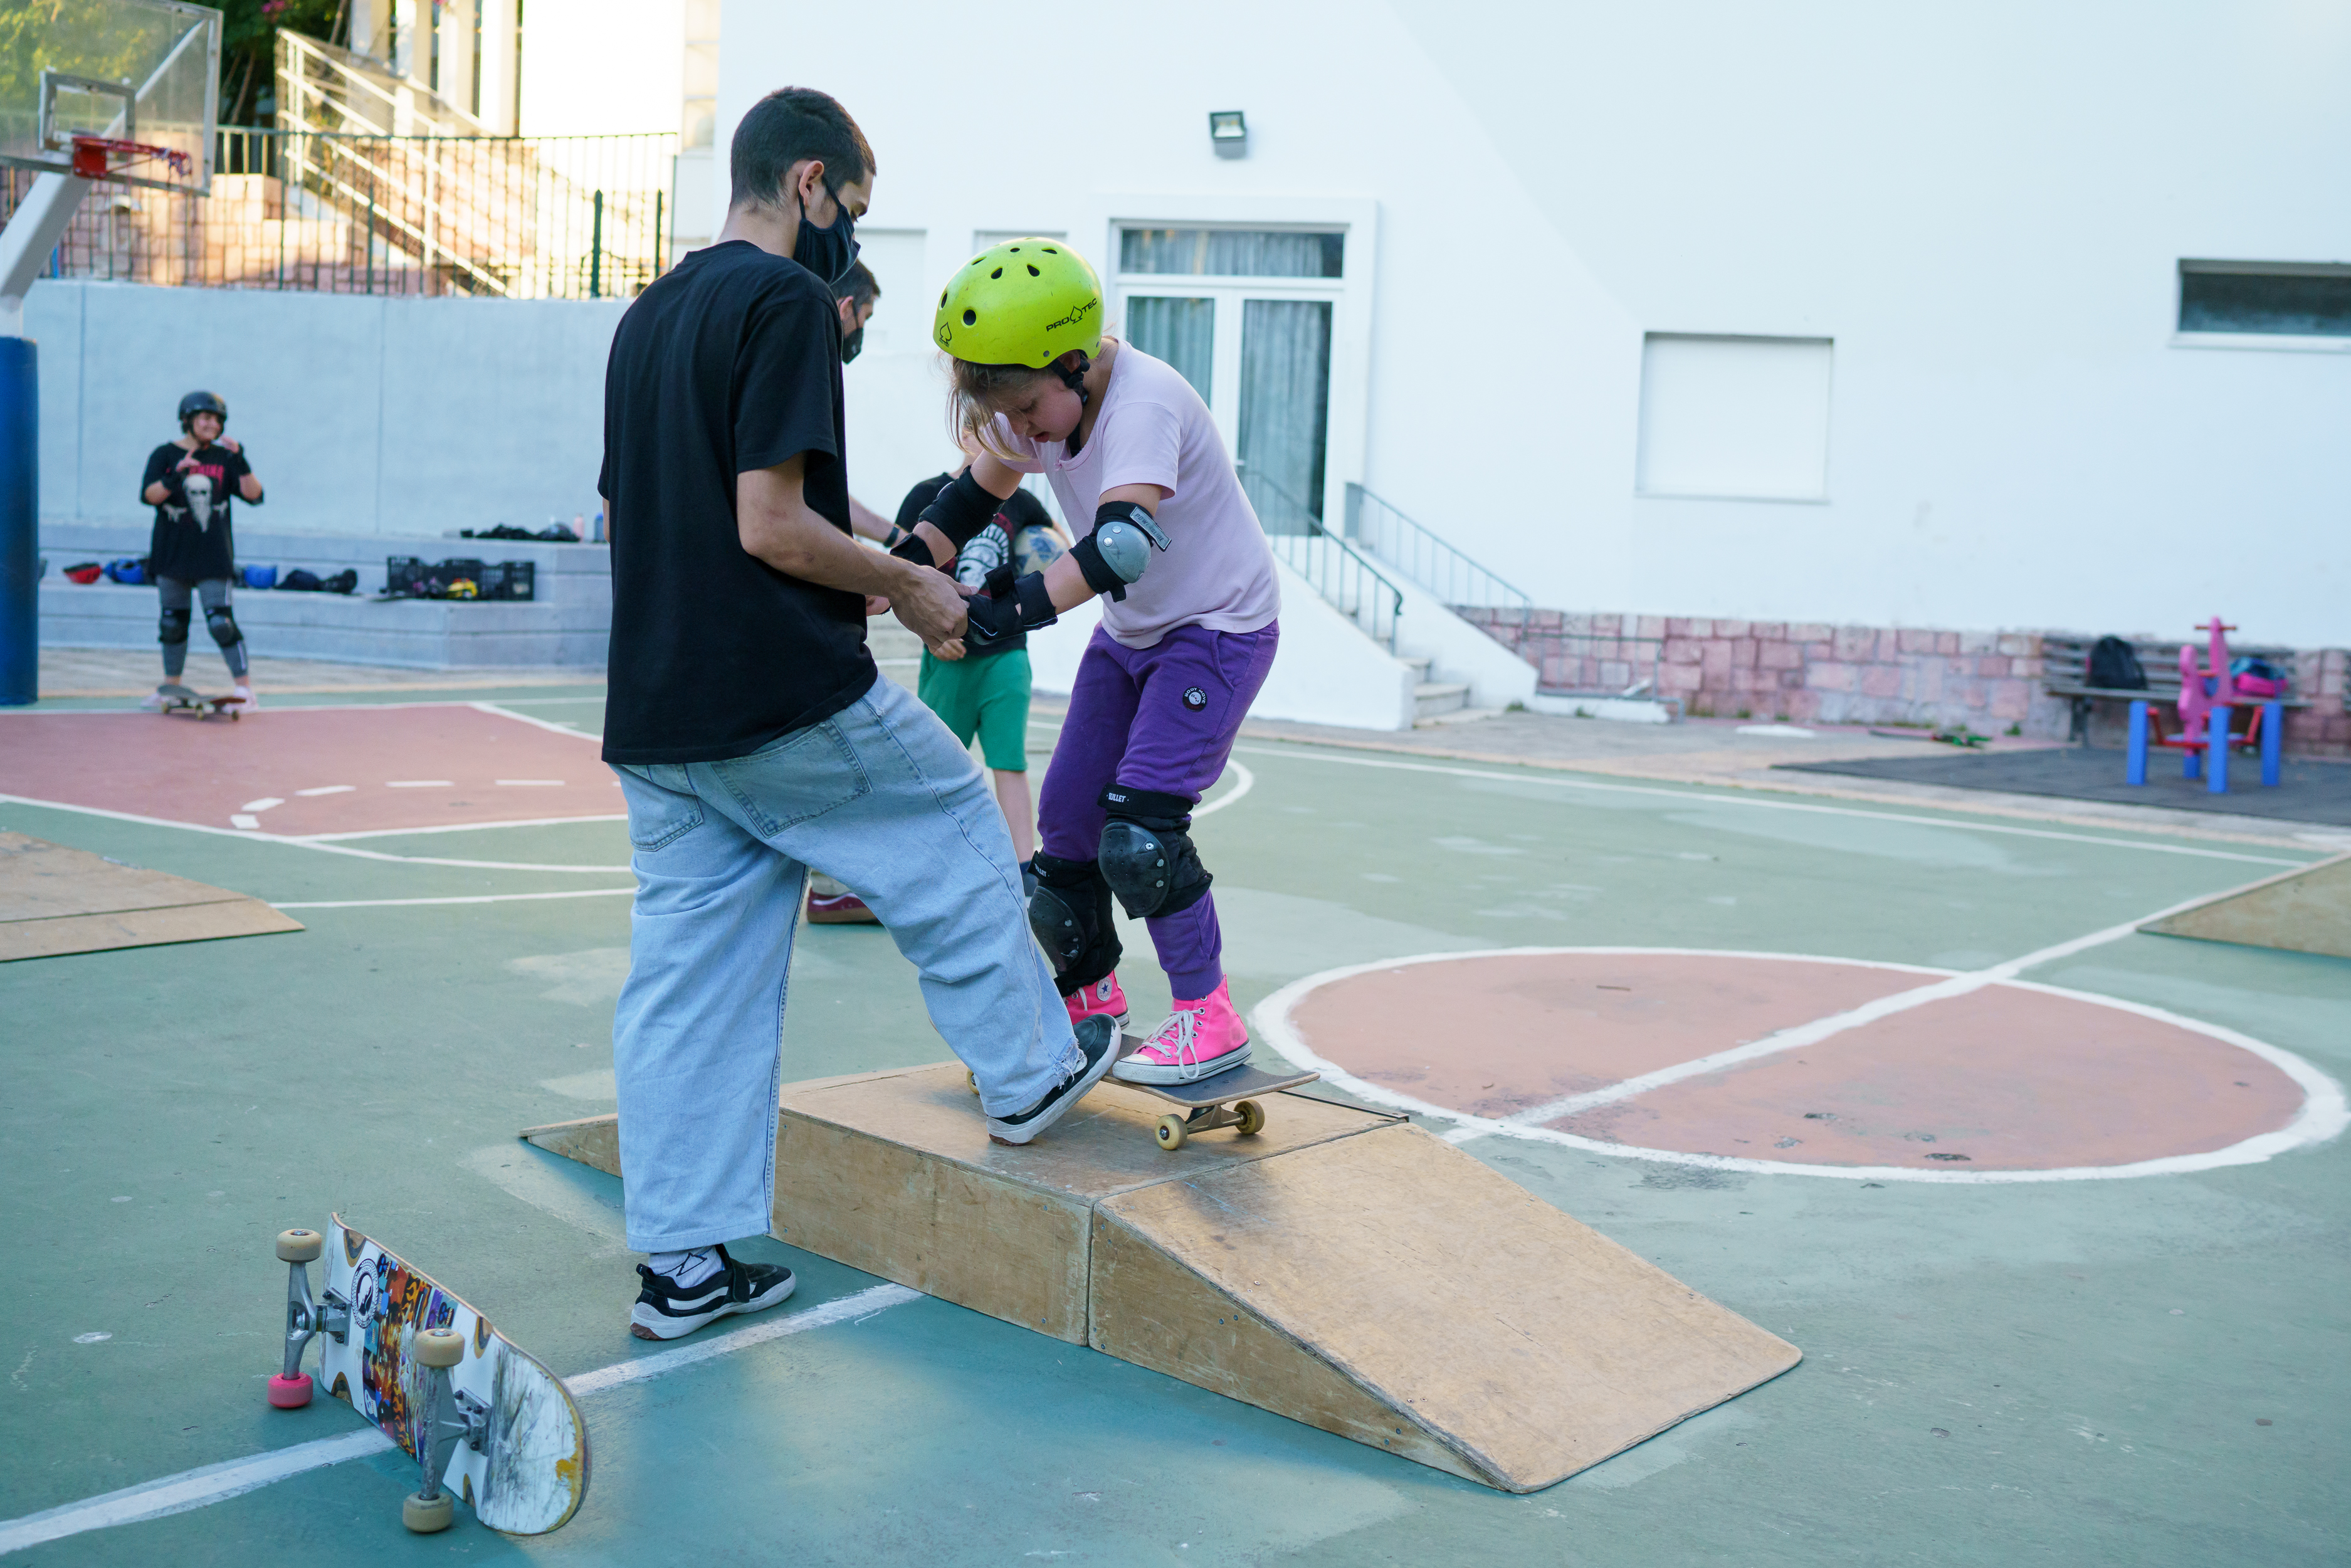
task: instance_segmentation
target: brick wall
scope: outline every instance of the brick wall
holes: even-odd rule
[[[1544,689],[1617,693],[1651,679],[1658,696],[1679,699],[1688,715],[1826,723],[1967,726],[1980,732],[2063,738],[2071,727],[2070,702],[2043,694],[2041,634],[1541,612],[1524,619],[1504,612],[1465,609],[1463,615],[1536,665]],[[2305,754],[2351,755],[2351,716],[2342,708],[2349,653],[2322,649],[2297,654],[2294,691],[2314,705],[2289,718],[2288,749]]]

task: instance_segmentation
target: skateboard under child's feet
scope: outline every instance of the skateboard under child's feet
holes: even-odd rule
[[[279,1234],[276,1253],[289,1268],[283,1371],[269,1380],[269,1403],[294,1409],[310,1403],[313,1380],[299,1368],[309,1340],[323,1335],[319,1373],[329,1394],[349,1403],[423,1467],[423,1486],[402,1500],[402,1523],[421,1534],[449,1528],[459,1492],[488,1528],[513,1534],[545,1534],[569,1521],[583,1500],[589,1479],[589,1442],[584,1421],[568,1389],[544,1364],[507,1340],[471,1305],[335,1216],[326,1233],[298,1228]],[[307,1264],[325,1256],[325,1293],[313,1301]]]
[[[193,689],[182,685],[172,684],[160,687],[150,701],[155,704],[154,710],[167,714],[190,714],[201,719],[225,715],[232,719],[239,718],[246,701],[233,694],[215,697],[205,697]]]
[[[1193,1134],[1230,1126],[1242,1137],[1256,1134],[1266,1125],[1266,1112],[1253,1096],[1270,1094],[1318,1080],[1319,1071],[1270,1072],[1246,1063],[1184,1083],[1161,1084],[1114,1079],[1122,1087],[1141,1092],[1185,1109],[1185,1113],[1162,1115],[1155,1125],[1154,1134],[1163,1151],[1180,1150]],[[1150,1043],[1145,1038],[1130,1035],[1122,1038],[1120,1055],[1124,1058]]]

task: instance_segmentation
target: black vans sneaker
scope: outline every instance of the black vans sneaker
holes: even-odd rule
[[[1101,1080],[1118,1058],[1119,1030],[1116,1021],[1105,1014],[1085,1018],[1075,1027],[1076,1040],[1084,1055],[1084,1062],[1066,1079],[1030,1108],[1011,1116],[988,1118],[988,1130],[992,1141],[1012,1145],[1026,1145],[1059,1119]]]
[[[797,1281],[791,1270],[782,1265],[736,1261],[722,1246],[715,1248],[721,1269],[691,1287],[678,1287],[670,1277],[655,1273],[647,1264],[636,1267],[645,1283],[632,1312],[631,1333],[640,1339],[670,1340],[685,1335],[726,1314],[757,1312],[781,1302],[794,1292]]]

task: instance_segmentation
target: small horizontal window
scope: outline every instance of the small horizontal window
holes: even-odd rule
[[[1127,228],[1122,232],[1120,267],[1126,274],[1337,278],[1343,276],[1343,233],[1194,228],[1164,229]]]
[[[2351,266],[2326,264],[2258,263],[2185,260],[2180,262],[2179,330],[2184,333],[2253,334],[2310,337],[2351,337]]]

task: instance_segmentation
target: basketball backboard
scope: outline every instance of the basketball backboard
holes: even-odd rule
[[[208,192],[213,167],[222,20],[219,10],[178,0],[0,0],[0,163],[202,194]]]

